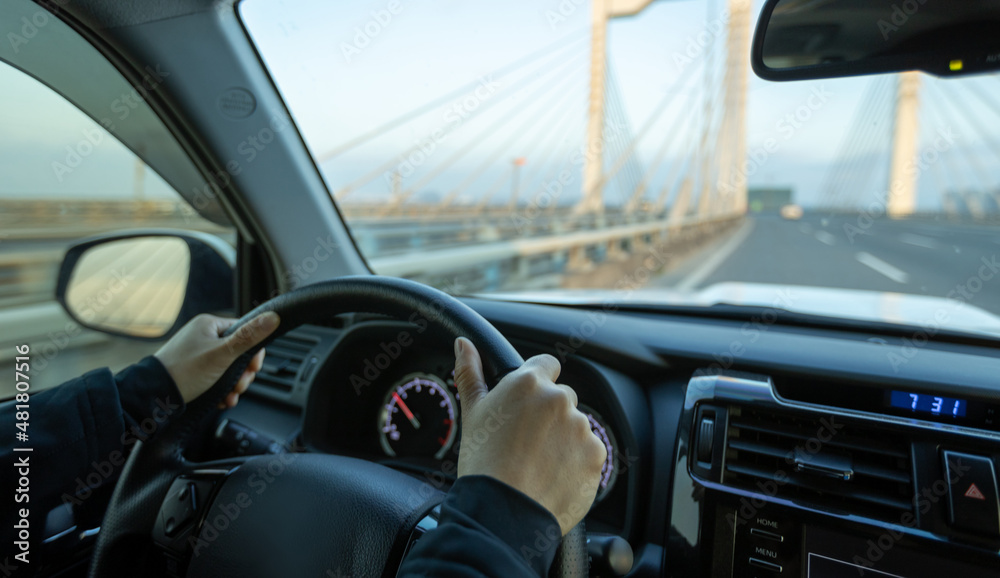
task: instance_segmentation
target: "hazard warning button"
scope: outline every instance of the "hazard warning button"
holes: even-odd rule
[[[982,493],[978,488],[975,483],[971,483],[965,493],[963,497],[976,499],[981,500],[986,500],[985,496]]]
[[[1000,536],[1000,504],[998,500],[997,483],[993,463],[990,458],[945,450],[944,455],[946,477],[949,483],[950,524],[955,528],[994,537]]]

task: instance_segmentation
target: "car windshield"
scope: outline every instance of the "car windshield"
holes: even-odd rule
[[[524,300],[763,306],[828,316],[1000,336],[1000,206],[1000,76],[990,75],[945,80],[917,73],[789,83],[765,82],[749,72],[749,45],[762,1],[614,2],[595,0],[412,3],[402,0],[363,2],[244,0],[240,13],[364,257],[375,272],[417,279],[455,294],[486,294]]]

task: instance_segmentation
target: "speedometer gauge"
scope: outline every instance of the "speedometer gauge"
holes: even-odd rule
[[[595,501],[600,501],[610,492],[617,477],[616,460],[616,443],[613,433],[604,420],[597,412],[582,404],[577,407],[587,416],[592,432],[605,444],[607,452],[607,458],[602,469],[598,492]]]
[[[391,457],[415,457],[424,456],[442,459],[451,447],[456,436],[457,428],[456,400],[439,378],[430,374],[414,373],[405,377],[390,388],[385,397],[379,415],[378,425],[381,445],[386,454]]]

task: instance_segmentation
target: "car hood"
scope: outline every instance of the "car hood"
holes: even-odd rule
[[[611,290],[597,289],[547,290],[482,294],[485,298],[552,304],[577,305],[607,305],[614,304],[688,306],[708,306],[727,305],[761,307],[836,318],[902,324],[924,328],[984,334],[1000,338],[1000,317],[980,308],[957,300],[940,297],[849,289],[735,282],[724,282],[693,292],[651,288]]]

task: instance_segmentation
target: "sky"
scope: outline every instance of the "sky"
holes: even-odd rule
[[[0,198],[18,198],[43,196],[67,198],[116,198],[133,196],[136,156],[73,105],[34,79],[0,61],[0,136]],[[154,171],[144,172],[143,191],[145,198],[176,198],[176,194]]]
[[[332,189],[359,201],[385,199],[392,190],[411,191],[414,199],[437,200],[455,194],[457,202],[475,202],[488,192],[499,202],[517,190],[522,199],[557,181],[560,170],[570,171],[561,200],[571,203],[579,193],[588,78],[590,7],[586,0],[507,0],[500,2],[381,0],[328,1],[316,0],[246,0],[239,5],[244,20]],[[612,20],[608,29],[608,65],[617,82],[616,117],[604,161],[606,171],[636,134],[635,159],[606,187],[605,198],[611,204],[623,202],[637,182],[648,178],[647,197],[672,191],[699,144],[705,68],[717,79],[725,18],[723,0],[668,0],[654,2],[637,16]],[[892,88],[883,88],[871,143],[853,151],[863,171],[831,173],[866,90],[881,77],[786,83],[765,82],[748,73],[747,152],[755,159],[748,172],[749,186],[792,187],[800,203],[813,206],[827,198],[832,176],[858,201],[877,196],[887,177]],[[0,196],[19,196],[40,192],[59,195],[130,196],[135,157],[108,137],[72,173],[60,175],[52,168],[83,140],[92,121],[23,75],[0,64],[0,131],[18,138],[0,139]],[[996,154],[1000,152],[1000,115],[962,91],[967,83],[991,94],[1000,94],[996,76],[944,81],[924,77],[920,151],[928,150],[943,131],[959,136],[940,161],[920,175],[919,203],[922,208],[937,208],[942,186],[998,187]],[[332,155],[339,147],[415,108],[451,93],[454,97],[369,140]],[[145,183],[150,197],[170,194],[154,174]],[[506,74],[492,74],[520,58],[530,62]],[[754,21],[763,2],[755,0]]]
[[[590,6],[585,0],[510,0],[500,3],[448,1],[414,3],[379,0],[331,3],[273,0],[247,0],[240,6],[248,27],[334,191],[349,187],[357,200],[385,198],[394,188],[433,200],[459,188],[468,202],[501,180],[500,195],[513,193],[513,158],[526,157],[521,181],[537,174],[537,181],[521,185],[527,190],[537,190],[560,164],[580,172],[571,155],[581,147],[585,114]],[[718,75],[718,52],[724,43],[725,3],[719,0],[670,0],[654,2],[637,16],[612,20],[608,30],[608,61],[618,82],[624,114],[634,136],[653,117],[656,121],[636,145],[640,177],[650,178],[649,197],[677,180],[677,165],[699,148],[700,132],[697,118],[681,132],[675,127],[689,116],[700,117],[705,66]],[[749,72],[746,150],[757,159],[747,169],[750,186],[793,187],[799,201],[808,206],[823,201],[830,173],[866,90],[878,77],[787,83],[764,82]],[[398,116],[564,37],[583,40],[545,62],[553,76],[545,82],[557,92],[573,91],[566,101],[542,103],[549,97],[518,88],[516,74],[498,80],[504,88],[481,102],[483,110],[438,141],[427,160],[415,167],[406,155],[436,129],[448,125],[440,108],[410,120],[383,135],[328,159],[327,153]],[[955,111],[939,112],[946,97],[934,86],[943,82],[927,77],[923,111],[920,152],[933,145],[937,134],[948,129],[962,136],[948,151],[954,158],[933,171],[946,177],[920,179],[920,207],[937,208],[943,181],[971,187],[997,187],[1000,177],[994,169],[972,179],[969,156],[980,158],[979,165],[994,166],[1000,129],[1000,115],[970,101],[969,106],[980,127],[965,124]],[[871,142],[854,150],[866,179],[839,171],[841,185],[861,203],[887,182],[892,87],[882,90],[880,115]],[[544,146],[532,147],[549,132],[571,135],[550,161]],[[1000,86],[995,77],[947,81],[949,93],[970,82],[995,94]],[[519,130],[522,117],[535,130],[506,148],[498,146]],[[467,187],[458,187],[480,164],[492,160],[494,167]],[[531,103],[550,110],[539,122],[531,123]],[[605,192],[607,202],[621,202],[623,194],[611,185]],[[568,125],[560,124],[560,111],[577,109]],[[652,114],[665,97],[672,102],[659,117]],[[667,140],[671,142],[660,164],[652,163]],[[757,0],[752,11],[755,19],[763,2]],[[993,140],[984,146],[982,134]]]

